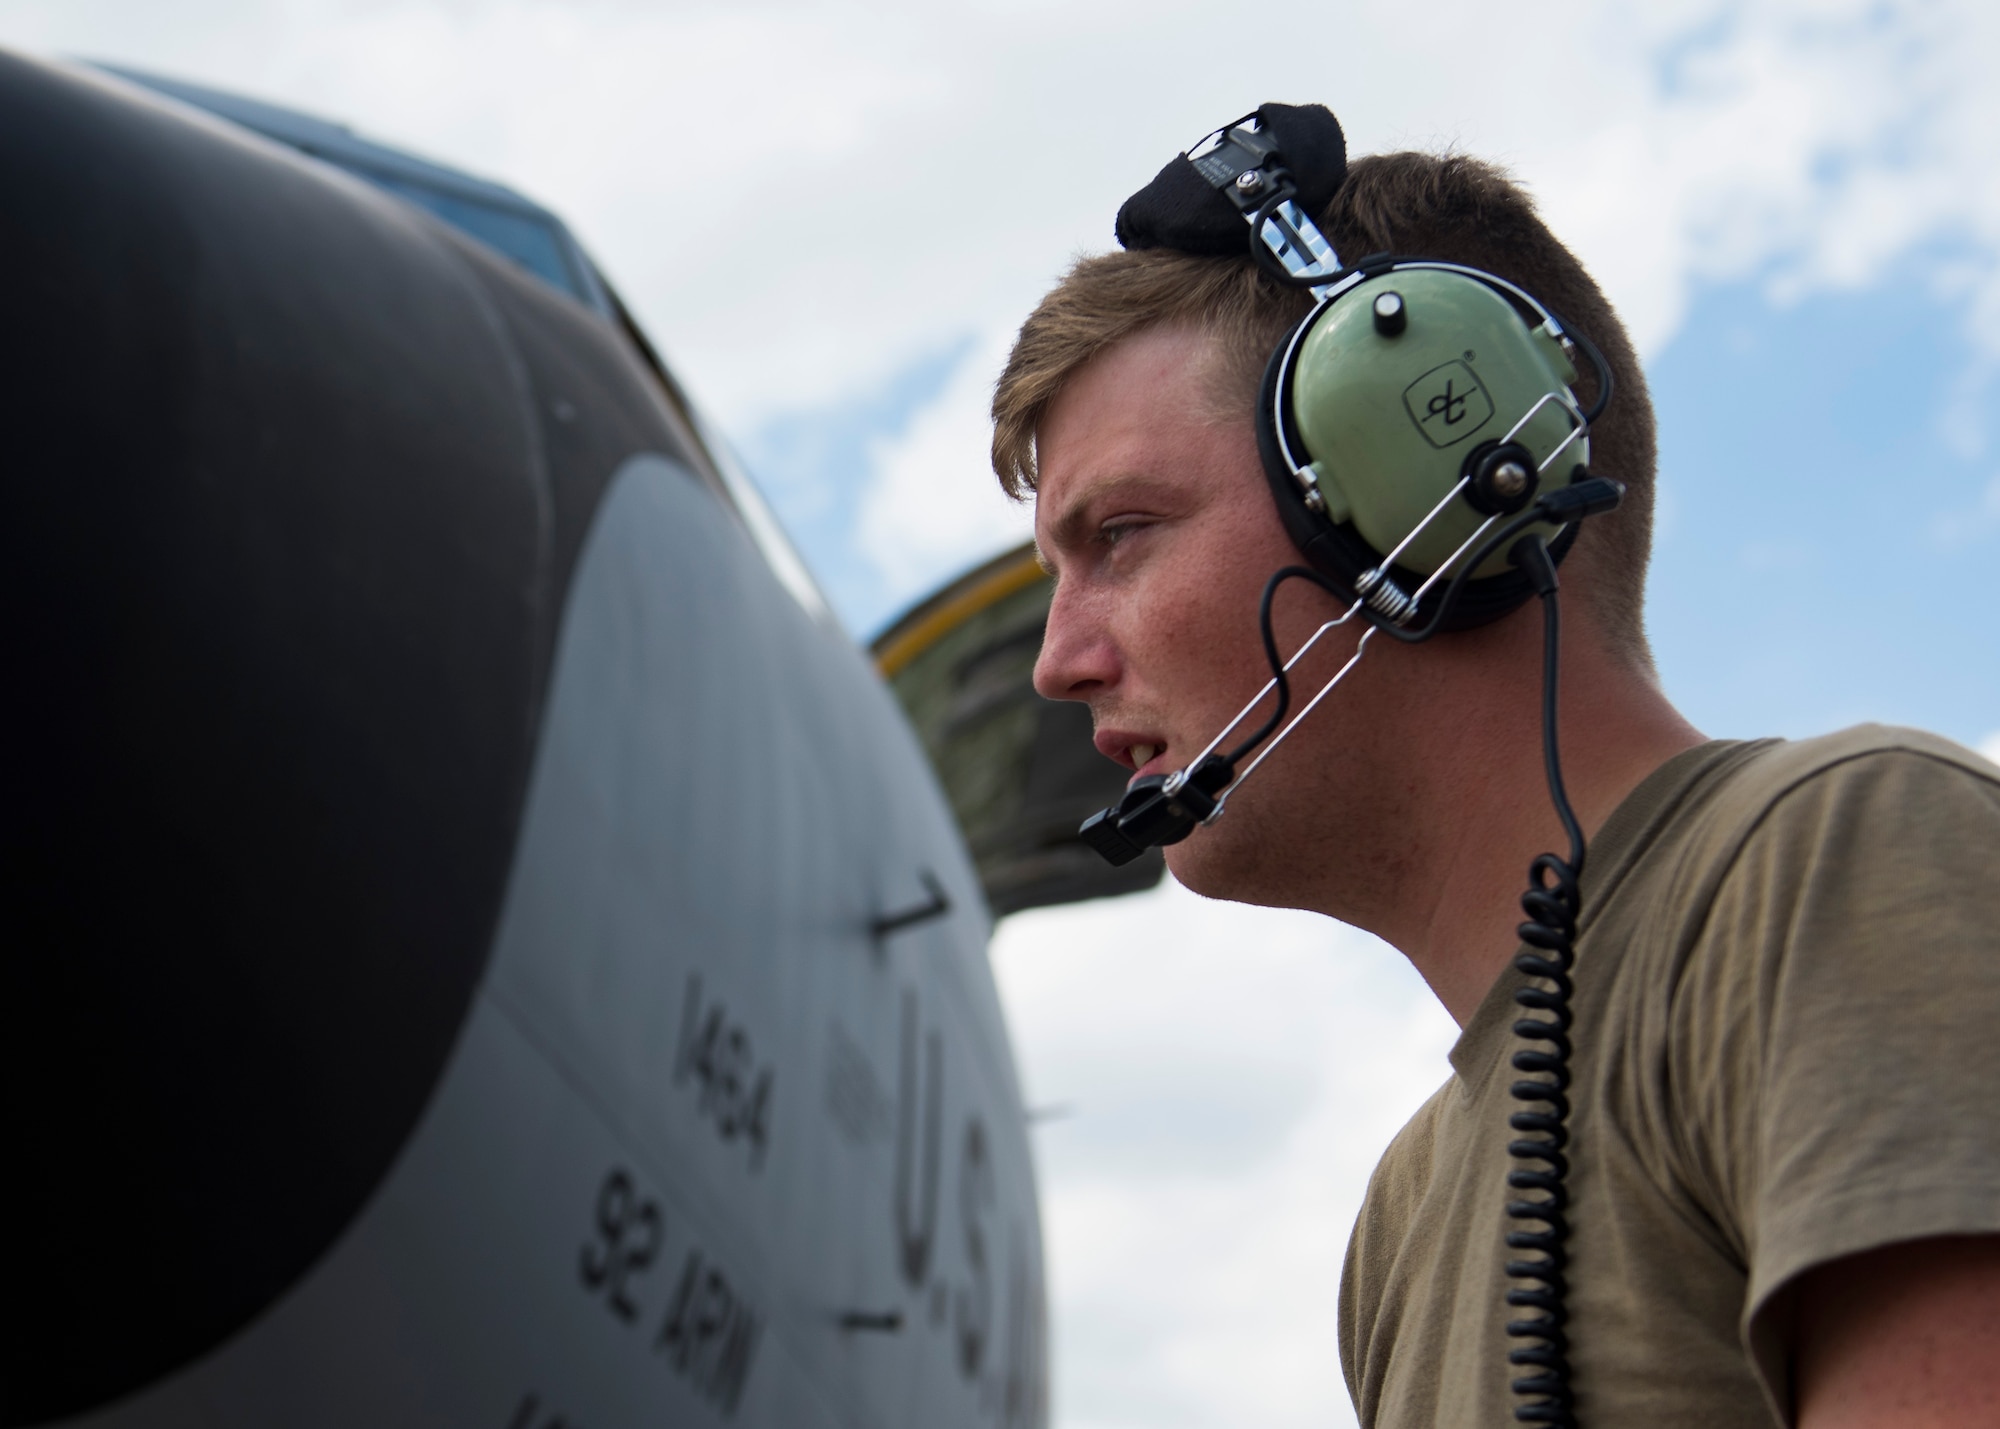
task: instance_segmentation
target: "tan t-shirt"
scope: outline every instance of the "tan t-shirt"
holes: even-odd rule
[[[1930,1235],[2000,1231],[2000,781],[1991,765],[1932,735],[1870,726],[1804,742],[1710,743],[1669,760],[1622,803],[1590,846],[1576,977],[1571,1135],[1570,1350],[1578,1420],[1597,1429],[1730,1429],[1791,1421],[1789,1284],[1805,1269],[1866,1249]],[[1399,1134],[1375,1172],[1348,1250],[1341,1292],[1341,1355],[1349,1388],[1366,1429],[1511,1423],[1505,1304],[1505,1186],[1518,975],[1510,968],[1476,1011],[1450,1055],[1455,1073]]]

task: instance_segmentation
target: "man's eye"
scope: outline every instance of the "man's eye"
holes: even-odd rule
[[[1139,520],[1127,520],[1115,522],[1108,522],[1099,528],[1099,542],[1107,546],[1115,546],[1124,538],[1144,528],[1150,523]]]

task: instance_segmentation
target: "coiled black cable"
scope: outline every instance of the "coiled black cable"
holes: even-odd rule
[[[1506,1305],[1537,1313],[1506,1322],[1510,1341],[1530,1341],[1508,1350],[1508,1364],[1521,1372],[1512,1379],[1515,1421],[1575,1429],[1566,1326],[1567,1160],[1574,948],[1581,908],[1580,881],[1587,849],[1580,826],[1567,797],[1560,764],[1558,717],[1560,619],[1555,569],[1539,537],[1526,537],[1510,551],[1510,558],[1528,574],[1543,602],[1545,643],[1542,716],[1545,770],[1551,799],[1569,842],[1568,859],[1547,852],[1534,859],[1521,904],[1529,919],[1517,929],[1525,948],[1513,961],[1525,982],[1514,993],[1516,1003],[1537,1015],[1516,1020],[1512,1031],[1528,1045],[1512,1055],[1513,1068],[1530,1075],[1511,1084],[1511,1097],[1528,1107],[1509,1116],[1509,1127],[1521,1135],[1507,1144],[1515,1165],[1506,1178],[1511,1191],[1538,1194],[1506,1202],[1508,1249],[1535,1253],[1534,1257],[1506,1261],[1506,1276],[1525,1285],[1507,1289]]]
[[[1567,1159],[1574,949],[1581,911],[1580,882],[1587,850],[1581,827],[1566,794],[1559,743],[1560,612],[1556,566],[1542,537],[1531,533],[1516,539],[1508,558],[1525,573],[1543,605],[1544,645],[1541,722],[1545,773],[1551,801],[1568,841],[1568,858],[1545,852],[1531,863],[1529,888],[1519,900],[1528,920],[1517,929],[1524,948],[1513,961],[1524,982],[1514,993],[1516,1003],[1534,1015],[1515,1020],[1513,1031],[1526,1045],[1511,1056],[1514,1070],[1527,1075],[1511,1084],[1509,1094],[1526,1108],[1510,1114],[1508,1152],[1515,1162],[1506,1179],[1511,1192],[1534,1194],[1507,1200],[1506,1248],[1534,1254],[1504,1263],[1511,1284],[1504,1298],[1509,1309],[1535,1312],[1506,1322],[1506,1336],[1517,1343],[1508,1353],[1516,1422],[1576,1429],[1566,1329]],[[1300,578],[1340,596],[1340,591],[1317,570],[1288,566],[1269,578],[1260,605],[1260,631],[1276,688],[1276,706],[1262,726],[1226,757],[1232,765],[1276,730],[1290,706],[1289,682],[1272,628],[1273,600],[1281,585]],[[1465,565],[1469,571],[1502,541],[1543,517],[1531,510],[1505,526]],[[1422,641],[1434,633],[1463,579],[1461,571],[1429,625],[1409,634]]]

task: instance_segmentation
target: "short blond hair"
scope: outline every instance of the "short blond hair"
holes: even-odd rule
[[[1357,158],[1318,223],[1338,252],[1350,258],[1385,252],[1462,262],[1508,279],[1530,292],[1595,341],[1613,371],[1616,398],[1591,432],[1593,468],[1627,483],[1627,495],[1615,517],[1591,523],[1570,561],[1590,571],[1599,622],[1612,649],[1646,670],[1652,668],[1643,623],[1644,582],[1649,559],[1657,459],[1655,419],[1641,368],[1624,326],[1584,267],[1543,224],[1528,193],[1496,166],[1463,155],[1405,152]],[[1163,326],[1186,326],[1210,334],[1220,358],[1218,400],[1249,416],[1268,354],[1311,306],[1307,294],[1271,282],[1248,257],[1215,258],[1158,249],[1113,252],[1079,259],[1024,323],[993,397],[992,463],[1004,489],[1022,499],[1036,486],[1035,434],[1043,416],[1072,374],[1108,348],[1136,333]],[[1578,396],[1587,403],[1595,396],[1595,375],[1585,373]]]

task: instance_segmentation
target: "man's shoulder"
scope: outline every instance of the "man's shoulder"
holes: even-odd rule
[[[2000,769],[1973,751],[1939,735],[1918,729],[1878,724],[1861,724],[1825,735],[1799,740],[1774,742],[1765,747],[1762,757],[1745,764],[1742,792],[1751,797],[1778,798],[1809,781],[1825,778],[1866,777],[1890,763],[1912,760],[1933,766],[1942,777],[1954,778],[1962,774],[1989,783],[2000,783]]]
[[[1625,865],[1611,876],[1611,890],[1591,919],[1599,944],[1608,939],[1628,950],[1618,964],[1650,984],[1681,979],[1693,960],[1731,965],[1771,954],[1773,929],[1791,927],[1786,909],[1808,895],[1824,901],[1838,888],[1860,915],[1918,900],[1937,911],[1944,905],[2000,911],[2000,770],[1970,750],[1929,732],[1879,725],[1863,725],[1808,739],[1705,746],[1688,753],[1669,793],[1653,812],[1650,830],[1617,856]]]
[[[1439,1087],[1398,1131],[1381,1156],[1368,1182],[1363,1215],[1383,1223],[1404,1224],[1423,1198],[1441,1156],[1449,1161],[1452,1147],[1440,1145],[1440,1137],[1445,1134],[1447,1102],[1459,1085],[1454,1077]]]
[[[1984,801],[2000,795],[2000,769],[1974,752],[1930,731],[1865,723],[1818,737],[1741,746],[1736,757],[1718,761],[1720,776],[1692,814],[1690,833],[1717,853],[1733,855],[1747,839],[1776,832],[1789,824],[1823,822],[1834,809],[1844,814],[1875,808],[1874,819],[1891,810],[1922,822],[1932,811],[1925,806],[1954,790]]]
[[[1983,960],[2000,919],[2000,768],[1951,740],[1919,730],[1867,724],[1810,739],[1749,746],[1657,847],[1658,861],[1632,881],[1641,896],[1630,899],[1614,930],[1646,953],[1632,962],[1643,979],[1664,980],[1679,990],[1670,1004],[1705,1025],[1725,1026],[1776,965],[1804,949],[1817,967],[1875,968],[1884,948],[1925,946],[1939,958]],[[1720,1000],[1704,1003],[1703,988]]]

